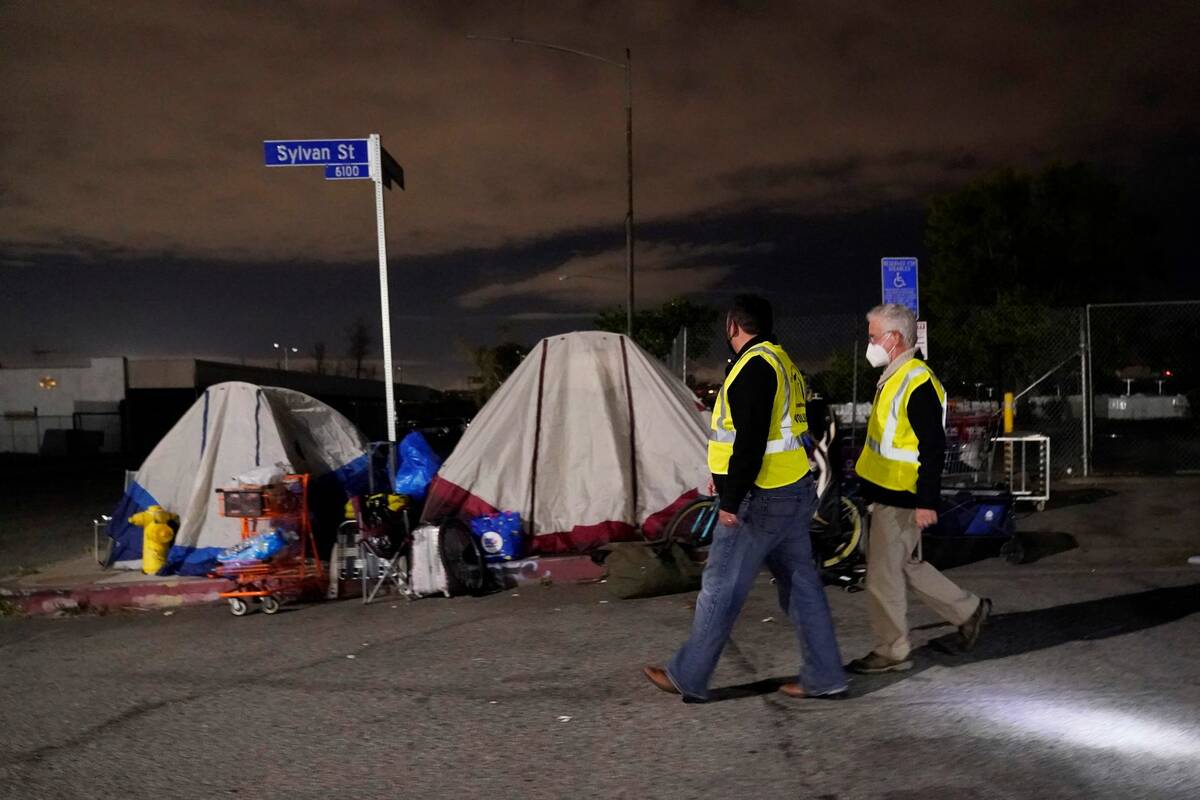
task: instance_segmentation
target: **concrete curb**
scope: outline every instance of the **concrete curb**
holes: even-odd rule
[[[0,588],[0,603],[26,615],[49,615],[66,613],[105,612],[129,608],[164,609],[219,601],[219,593],[231,589],[234,583],[226,580],[204,580],[183,582],[139,584],[111,584],[91,583],[68,588]]]
[[[92,582],[67,588],[43,587],[0,587],[0,612],[5,608],[30,616],[81,613],[101,613],[126,609],[168,609],[182,606],[226,602],[219,597],[220,592],[232,590],[233,581],[221,579],[192,579],[166,582],[113,584]],[[593,562],[588,554],[525,559],[488,565],[492,572],[507,589],[523,585],[568,584],[595,582],[605,577],[605,568]]]
[[[606,569],[603,565],[594,563],[589,555],[550,556],[495,563],[488,565],[494,575],[501,579],[506,588],[512,588],[520,585],[554,583],[570,584],[596,582],[606,577]]]

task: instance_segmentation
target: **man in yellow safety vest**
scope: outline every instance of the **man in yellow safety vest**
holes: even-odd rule
[[[685,703],[708,700],[708,684],[732,627],[764,563],[776,579],[779,603],[795,627],[803,660],[795,682],[785,683],[779,690],[792,697],[845,698],[847,685],[828,603],[812,552],[809,531],[816,501],[807,455],[801,438],[807,429],[803,378],[785,351],[772,337],[773,315],[769,302],[759,296],[739,295],[727,315],[725,335],[735,359],[713,407],[708,448],[709,492],[719,494],[719,519],[708,554],[690,636],[665,667],[648,666],[642,671],[662,691],[683,695]]]
[[[866,357],[873,367],[884,367],[868,422],[865,443],[856,465],[864,498],[872,503],[867,559],[868,614],[875,649],[847,665],[851,671],[868,674],[911,669],[906,590],[911,587],[918,597],[948,622],[958,626],[964,649],[973,649],[992,603],[960,588],[920,556],[921,531],[936,523],[945,445],[945,390],[926,363],[915,355],[916,321],[913,311],[903,306],[885,303],[867,314],[869,341]]]

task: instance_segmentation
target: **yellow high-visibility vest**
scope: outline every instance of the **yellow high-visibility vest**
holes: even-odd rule
[[[921,359],[912,358],[891,375],[877,393],[866,430],[866,443],[856,464],[856,474],[872,483],[889,490],[916,493],[918,470],[920,460],[918,439],[908,417],[907,404],[913,392],[924,383],[932,383],[942,407],[943,428],[945,423],[946,392],[929,367]]]
[[[808,429],[806,414],[804,381],[799,371],[783,349],[776,343],[762,342],[744,351],[726,378],[715,403],[711,420],[708,448],[708,467],[713,474],[727,475],[737,433],[728,405],[728,389],[751,358],[762,358],[774,369],[777,379],[768,438],[761,467],[754,484],[762,488],[776,488],[796,482],[809,472],[809,462],[801,438]]]

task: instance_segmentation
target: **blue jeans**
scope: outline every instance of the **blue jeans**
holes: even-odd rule
[[[795,628],[801,651],[800,684],[810,696],[843,691],[848,685],[836,639],[830,609],[812,552],[809,529],[816,502],[813,480],[810,475],[793,484],[775,489],[754,488],[739,508],[737,526],[717,526],[708,555],[690,637],[666,665],[667,674],[686,700],[707,700],[709,682],[738,615],[764,562],[776,579],[779,602]]]

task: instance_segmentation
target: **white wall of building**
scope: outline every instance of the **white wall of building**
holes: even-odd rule
[[[91,412],[80,418],[81,428],[104,431],[103,452],[114,452],[120,449],[120,420],[116,413],[126,393],[126,371],[125,358],[91,358],[89,366],[0,369],[0,452],[38,453],[44,430],[52,428],[73,428],[75,412]],[[54,388],[46,388],[43,383],[47,378],[54,381]]]

